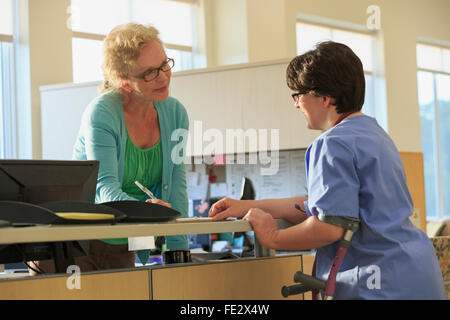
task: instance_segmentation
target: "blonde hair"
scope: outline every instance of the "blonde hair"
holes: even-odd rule
[[[112,90],[122,93],[121,80],[128,78],[129,74],[134,63],[140,55],[140,51],[143,46],[156,41],[162,45],[162,41],[158,38],[159,31],[153,27],[134,23],[127,23],[129,24],[120,25],[112,29],[105,39],[103,45],[103,63],[102,67],[104,80],[99,89],[100,93]]]

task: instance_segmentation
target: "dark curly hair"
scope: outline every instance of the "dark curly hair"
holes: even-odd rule
[[[315,96],[328,96],[334,98],[337,112],[342,113],[360,111],[363,105],[365,94],[365,81],[363,67],[361,61],[349,47],[343,44],[330,41],[326,41],[316,45],[315,49],[298,56],[291,61],[286,72],[286,78],[288,87],[292,90],[303,94],[309,93]]]

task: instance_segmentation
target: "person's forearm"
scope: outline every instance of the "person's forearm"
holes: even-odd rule
[[[295,224],[303,222],[307,217],[306,213],[299,211],[301,210],[296,209],[295,205],[298,204],[302,210],[305,210],[304,203],[307,199],[306,197],[302,197],[298,196],[300,197],[296,197],[277,199],[271,199],[251,200],[251,206],[262,210],[266,212],[271,214],[275,219],[285,219]]]
[[[273,242],[271,249],[284,250],[305,250],[322,247],[341,239],[345,231],[343,228],[319,221],[316,216],[311,216],[302,223],[283,230],[279,230],[277,235]]]

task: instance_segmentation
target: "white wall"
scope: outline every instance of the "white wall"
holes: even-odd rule
[[[365,26],[367,17],[366,8],[371,4],[379,5],[381,9],[381,24],[380,37],[384,54],[384,59],[380,74],[385,80],[387,86],[388,130],[401,151],[421,151],[420,119],[417,95],[417,84],[415,46],[418,37],[450,43],[450,1],[445,0],[268,0],[201,0],[206,30],[204,37],[207,43],[204,44],[208,60],[208,67],[237,62],[257,62],[268,60],[291,58],[296,55],[295,21],[298,14],[324,17],[330,19]],[[71,31],[65,26],[69,15],[65,12],[71,0],[20,0],[28,3],[29,7],[27,13],[30,17],[29,28],[29,43],[30,65],[31,108],[33,149],[32,154],[34,158],[41,158],[41,129],[39,87],[43,85],[70,82],[72,78],[71,51]]]
[[[241,0],[214,0],[205,2],[205,8],[208,14],[208,22],[206,25],[210,30],[209,45],[210,51],[208,57],[208,67],[244,63],[248,62],[247,14],[246,3]]]
[[[388,131],[398,148],[402,151],[421,152],[421,133],[417,86],[416,43],[419,37],[450,44],[450,1],[443,0],[316,0],[247,0],[249,51],[249,63],[267,59],[268,54],[274,59],[296,56],[295,24],[298,15],[307,15],[313,17],[319,17],[365,27],[368,16],[366,10],[369,5],[378,5],[381,10],[381,27],[378,38],[382,43],[378,44],[382,51],[383,56],[378,67],[378,76],[382,77],[386,84],[387,106],[387,119]],[[266,22],[270,16],[270,23]]]

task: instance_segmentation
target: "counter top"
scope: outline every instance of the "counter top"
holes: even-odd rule
[[[249,221],[237,220],[235,221],[193,222],[174,222],[152,223],[120,223],[113,225],[96,224],[76,225],[46,225],[27,227],[10,227],[0,228],[0,244],[43,242],[83,240],[133,237],[183,235],[192,234],[224,233],[225,232],[244,232],[252,230]]]

